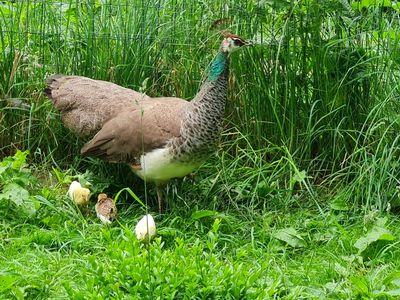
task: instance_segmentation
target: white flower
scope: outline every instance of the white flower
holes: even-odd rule
[[[155,236],[156,232],[156,226],[153,217],[149,214],[143,217],[138,223],[135,228],[135,230],[136,236],[139,241],[147,242],[149,241]]]

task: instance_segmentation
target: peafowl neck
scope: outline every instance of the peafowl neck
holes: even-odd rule
[[[229,67],[229,61],[227,53],[220,51],[212,62],[208,72],[207,77],[201,86],[199,91],[191,102],[189,111],[192,116],[198,120],[203,121],[199,123],[209,125],[211,121],[218,119],[222,119],[224,113],[227,91]]]
[[[208,72],[208,76],[207,80],[210,81],[215,81],[219,79],[219,77],[223,76],[225,71],[228,71],[229,60],[228,59],[227,53],[225,52],[220,51],[214,59],[211,64],[211,66]],[[204,87],[204,83],[203,86],[201,87]]]
[[[228,69],[229,63],[228,54],[220,51],[212,62],[206,78],[197,94],[189,104],[182,124],[181,136],[177,142],[176,153],[183,161],[187,156],[190,161],[202,161],[213,151],[220,136],[222,124],[222,120],[225,108],[225,104],[227,96],[228,75],[229,71]]]

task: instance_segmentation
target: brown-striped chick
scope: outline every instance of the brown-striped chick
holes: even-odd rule
[[[116,218],[117,210],[113,199],[109,198],[106,194],[103,193],[98,195],[98,200],[95,206],[96,213],[98,218],[105,224],[110,224],[112,220]]]

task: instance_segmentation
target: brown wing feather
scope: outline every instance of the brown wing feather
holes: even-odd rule
[[[86,77],[76,76],[70,76],[56,75],[47,79],[47,87],[45,90],[46,95],[53,101],[55,108],[61,112],[63,123],[77,135],[83,137],[93,137],[106,121],[120,112],[130,108],[136,108],[141,101],[151,99],[151,98],[144,94],[117,85],[110,82],[95,80]]]
[[[48,87],[44,91],[52,101],[56,109],[61,112],[63,123],[78,136],[92,138],[81,150],[82,155],[96,156],[112,162],[135,162],[141,154],[164,146],[170,138],[179,136],[181,123],[185,108],[188,102],[182,99],[169,97],[159,98],[152,98],[132,90],[124,88],[112,83],[78,76],[72,76],[54,75],[47,80]]]
[[[82,155],[97,156],[112,162],[137,162],[140,155],[155,149],[163,147],[171,138],[180,136],[180,127],[186,101],[174,98],[157,98],[147,105],[143,105],[143,110],[134,110],[122,112],[105,123],[101,130],[81,149]]]

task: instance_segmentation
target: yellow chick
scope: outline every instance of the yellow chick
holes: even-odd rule
[[[98,218],[105,224],[110,224],[112,220],[116,218],[117,210],[113,199],[109,198],[106,194],[103,193],[98,195],[98,200],[95,206],[95,210]]]
[[[87,188],[83,188],[79,182],[75,181],[73,181],[70,186],[68,192],[69,197],[74,201],[76,205],[80,207],[84,207],[88,205],[90,196],[90,190]]]
[[[68,192],[68,196],[73,200],[73,195],[74,191],[78,188],[81,188],[82,187],[80,183],[78,181],[74,181],[70,184]]]
[[[156,234],[156,225],[153,218],[150,214],[148,214],[143,217],[138,223],[135,228],[135,230],[136,236],[139,241],[145,242],[149,242]]]

